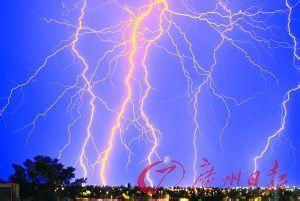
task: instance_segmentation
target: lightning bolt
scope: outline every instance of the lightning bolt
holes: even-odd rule
[[[267,138],[267,142],[264,148],[259,155],[255,156],[254,161],[254,172],[258,170],[257,169],[258,165],[257,164],[259,159],[261,159],[265,154],[268,150],[273,140],[277,137],[284,131],[286,124],[287,115],[288,115],[287,105],[291,99],[292,92],[293,93],[294,93],[300,90],[300,85],[298,85],[298,86],[289,90],[288,91],[286,94],[284,99],[281,105],[282,113],[282,115],[280,123],[280,127],[271,135]]]
[[[294,63],[296,60],[300,60],[300,56],[297,52],[298,48],[297,47],[297,40],[295,36],[293,34],[291,30],[291,21],[292,13],[292,9],[300,3],[298,1],[297,4],[295,6],[291,6],[288,0],[285,0],[285,4],[288,9],[288,21],[287,25],[288,29],[287,28],[288,32],[289,35],[293,41],[293,47]]]
[[[103,158],[101,162],[100,178],[103,185],[107,184],[106,176],[105,178],[106,172],[108,159],[113,147],[113,142],[117,131],[121,126],[121,120],[126,110],[128,103],[131,101],[133,90],[130,82],[133,76],[132,76],[136,67],[135,60],[136,53],[138,49],[139,42],[138,37],[140,27],[144,20],[149,17],[154,8],[162,4],[165,5],[161,12],[160,17],[159,28],[159,34],[154,39],[150,40],[146,46],[146,50],[143,57],[142,64],[140,64],[144,67],[145,73],[144,80],[147,86],[144,96],[142,98],[140,109],[142,117],[145,121],[148,128],[150,128],[152,135],[154,139],[154,145],[151,150],[147,158],[150,165],[152,156],[156,151],[158,145],[157,138],[155,134],[156,132],[154,126],[150,123],[149,119],[144,111],[144,103],[148,95],[149,91],[151,87],[148,78],[148,74],[147,67],[145,63],[146,58],[148,54],[148,50],[153,42],[159,39],[163,32],[162,27],[162,17],[164,12],[168,7],[167,1],[161,0],[157,0],[159,1],[154,1],[147,5],[146,6],[146,10],[138,15],[134,21],[130,39],[131,43],[131,46],[129,58],[129,62],[130,68],[125,80],[125,83],[127,87],[127,95],[122,104],[121,109],[117,117],[116,124],[112,127],[110,135],[107,149],[105,150]],[[148,175],[148,179],[153,186],[153,183]]]
[[[220,146],[223,151],[222,141],[223,135],[225,131],[229,124],[229,121],[231,117],[231,110],[229,106],[229,101],[234,102],[238,106],[239,106],[246,102],[255,97],[255,96],[239,101],[235,98],[219,93],[216,87],[213,75],[218,61],[217,57],[217,53],[224,44],[226,42],[228,42],[240,51],[245,57],[254,67],[258,69],[263,79],[266,80],[264,76],[266,74],[271,76],[277,81],[276,76],[271,72],[267,70],[262,66],[256,63],[252,58],[247,52],[246,50],[239,46],[235,40],[225,35],[232,30],[234,25],[235,26],[239,24],[235,23],[245,15],[246,15],[246,11],[244,12],[240,11],[234,14],[227,8],[226,4],[222,1],[218,1],[216,6],[216,10],[220,7],[228,15],[223,15],[216,11],[211,12],[203,13],[196,13],[191,10],[189,5],[185,1],[184,6],[193,14],[174,12],[176,11],[169,11],[173,15],[183,17],[193,20],[205,21],[210,27],[216,30],[220,37],[220,42],[216,47],[213,52],[213,62],[211,66],[207,70],[199,65],[199,63],[194,55],[192,45],[188,40],[185,33],[182,30],[177,24],[173,22],[181,34],[183,35],[184,39],[190,48],[189,48],[192,60],[198,72],[199,72],[206,77],[201,84],[197,87],[193,96],[194,98],[194,102],[193,106],[194,112],[194,116],[193,120],[195,125],[193,142],[194,152],[194,160],[193,164],[194,178],[194,182],[197,175],[197,168],[198,154],[197,143],[199,128],[198,118],[199,118],[198,104],[199,94],[204,86],[208,87],[208,88],[216,98],[220,100],[224,105],[227,115],[225,122],[220,131],[219,139],[220,141]],[[209,15],[215,16],[219,16],[228,20],[228,24],[219,24],[213,21],[209,20]],[[253,36],[252,38],[256,40]],[[238,17],[238,15],[242,15]]]
[[[87,178],[87,170],[86,166],[84,162],[85,156],[85,152],[87,145],[88,141],[92,138],[93,138],[93,133],[92,135],[91,129],[93,122],[95,110],[95,106],[94,104],[96,97],[93,92],[92,89],[90,82],[86,74],[89,69],[89,67],[86,60],[85,59],[76,48],[76,45],[79,39],[79,34],[82,29],[83,25],[82,26],[82,21],[84,17],[85,11],[87,4],[87,0],[83,0],[83,5],[80,11],[79,23],[74,39],[72,43],[72,49],[78,58],[82,63],[84,67],[84,70],[83,70],[81,75],[83,78],[85,82],[86,88],[87,91],[90,96],[90,100],[89,104],[90,106],[90,110],[91,110],[88,124],[86,132],[87,132],[87,135],[84,141],[84,143],[82,147],[82,150],[79,161],[84,173],[84,177]]]

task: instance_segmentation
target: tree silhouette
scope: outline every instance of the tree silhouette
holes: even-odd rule
[[[74,174],[75,168],[71,167],[64,168],[64,166],[60,163],[58,159],[53,159],[47,156],[39,155],[35,157],[33,161],[28,159],[23,163],[23,166],[15,164],[13,164],[14,174],[9,177],[9,182],[20,183],[20,194],[21,198],[31,198],[34,200],[40,200],[47,201],[54,200],[60,194],[63,187],[71,184],[71,180],[76,176]],[[83,182],[84,180],[78,180]]]

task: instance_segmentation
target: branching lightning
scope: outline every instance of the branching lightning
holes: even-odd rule
[[[110,183],[108,169],[115,145],[118,138],[128,154],[127,168],[131,162],[131,158],[134,153],[133,144],[137,141],[143,140],[151,146],[147,148],[148,153],[144,161],[150,164],[156,159],[160,158],[159,150],[163,133],[152,121],[153,117],[149,116],[146,109],[148,105],[147,101],[151,93],[152,87],[150,78],[152,66],[147,63],[151,59],[151,52],[157,48],[162,50],[176,60],[186,81],[186,96],[191,115],[191,120],[194,125],[191,142],[193,149],[193,177],[195,182],[197,174],[198,155],[204,155],[198,148],[201,143],[201,136],[207,135],[201,125],[202,114],[200,101],[205,90],[220,103],[225,113],[223,120],[218,127],[219,148],[222,152],[226,152],[223,141],[224,137],[231,137],[226,132],[230,125],[233,107],[239,107],[250,102],[265,92],[259,91],[245,98],[235,97],[222,92],[217,84],[217,69],[223,67],[219,57],[225,45],[231,45],[266,84],[270,82],[280,87],[280,80],[277,74],[271,71],[271,67],[260,61],[260,51],[274,59],[271,52],[276,49],[284,49],[292,52],[295,67],[299,68],[295,62],[300,59],[297,39],[292,28],[292,20],[293,9],[299,4],[293,5],[287,0],[283,1],[285,8],[269,11],[265,11],[262,4],[254,5],[242,10],[232,11],[227,0],[219,0],[214,3],[214,9],[204,12],[200,12],[193,8],[192,1],[184,0],[173,1],[167,0],[151,0],[143,1],[142,5],[130,6],[119,0],[112,0],[100,5],[111,4],[124,14],[124,19],[116,24],[99,29],[85,22],[86,17],[89,13],[90,0],[79,0],[79,15],[75,24],[55,19],[43,19],[47,23],[54,23],[72,30],[72,35],[67,39],[60,42],[57,49],[47,57],[41,65],[23,82],[10,89],[0,112],[0,116],[4,117],[8,112],[17,93],[30,85],[46,69],[49,62],[61,53],[67,51],[72,53],[81,68],[73,84],[58,83],[64,88],[50,104],[37,114],[31,122],[17,130],[22,131],[30,128],[26,139],[28,144],[32,134],[35,130],[39,119],[44,117],[64,99],[70,99],[66,111],[72,118],[66,128],[68,137],[67,142],[58,152],[58,157],[62,158],[64,153],[72,143],[72,129],[84,116],[88,119],[78,159],[84,177],[88,177],[98,165],[101,184],[106,185]],[[199,59],[195,50],[200,44],[195,45],[186,27],[181,24],[179,20],[191,23],[202,23],[215,32],[218,38],[211,54],[212,60],[209,65],[203,65],[203,61]],[[282,114],[279,128],[269,136],[263,150],[254,159],[254,170],[257,170],[258,162],[270,148],[271,142],[281,134],[286,126],[286,121],[288,114],[287,106],[293,93],[300,91],[300,84],[296,87],[288,90],[281,104]],[[110,47],[97,59],[97,65],[91,65],[87,56],[89,53],[79,49],[83,36],[93,35],[103,44]],[[115,106],[99,94],[98,87],[108,83],[115,88],[122,88],[119,101]],[[107,132],[95,127],[98,123],[96,116],[102,116],[104,110],[112,116],[113,122]],[[267,19],[276,15],[284,15],[286,20],[286,27],[282,28],[278,25],[270,25],[266,23]],[[136,128],[138,135],[128,140],[127,134],[130,127]],[[90,161],[88,150],[90,145],[97,154],[96,159]],[[115,87],[114,76],[122,77],[121,86]],[[234,35],[235,31],[241,32],[246,39],[241,39]],[[274,34],[277,29],[283,32],[287,35],[278,36]],[[155,185],[148,173],[147,178],[150,185]],[[105,139],[99,147],[98,136]],[[162,38],[167,39],[170,44],[162,43]],[[84,105],[88,110],[83,112]],[[255,54],[248,49],[254,49]],[[205,2],[196,2],[200,4]]]
[[[254,159],[254,172],[256,172],[258,167],[258,160],[262,158],[265,155],[269,148],[273,140],[281,134],[284,130],[286,126],[286,121],[288,114],[287,105],[291,99],[292,92],[293,93],[294,93],[300,90],[300,85],[298,85],[298,86],[289,90],[288,91],[283,101],[281,106],[282,110],[282,116],[280,122],[280,126],[273,134],[268,137],[267,142],[264,148],[259,155],[257,155]]]
[[[104,156],[101,163],[101,170],[100,175],[102,183],[106,186],[107,182],[105,177],[105,173],[107,166],[107,161],[111,151],[113,147],[113,143],[117,130],[120,129],[121,124],[121,120],[124,115],[127,106],[131,99],[132,95],[132,88],[130,82],[136,66],[135,62],[135,58],[139,43],[138,39],[138,35],[141,24],[145,18],[149,17],[149,16],[155,7],[163,3],[165,8],[167,6],[166,2],[162,0],[159,1],[151,2],[147,7],[146,11],[140,14],[134,19],[132,31],[130,40],[131,42],[131,47],[129,57],[129,62],[130,68],[125,81],[127,88],[127,95],[125,99],[122,104],[121,110],[118,114],[116,124],[112,127],[110,135],[108,148],[105,151]],[[152,124],[150,123],[148,118],[144,111],[144,103],[150,89],[150,85],[147,79],[148,75],[147,68],[145,64],[145,61],[149,47],[154,42],[161,36],[162,32],[162,19],[160,16],[160,20],[159,27],[160,27],[158,36],[148,42],[145,52],[143,57],[142,66],[144,66],[145,71],[145,75],[144,80],[147,86],[146,92],[142,98],[140,109],[142,117],[145,121],[148,128],[150,128],[152,134],[154,139],[154,145],[151,150],[147,158],[150,165],[152,156],[156,151],[158,145],[157,138],[155,134],[156,130]],[[149,177],[148,178],[152,186],[153,184]],[[161,17],[163,13],[161,10]]]

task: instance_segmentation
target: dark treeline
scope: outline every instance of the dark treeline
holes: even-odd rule
[[[53,159],[47,156],[37,156],[32,160],[27,160],[21,165],[13,164],[14,173],[9,177],[8,182],[14,183],[18,183],[20,187],[20,199],[29,199],[33,201],[53,201],[67,198],[75,200],[77,198],[99,198],[103,199],[107,198],[122,199],[120,200],[133,199],[162,198],[176,200],[180,198],[186,198],[190,200],[197,200],[201,198],[203,200],[226,200],[226,198],[245,200],[257,198],[270,198],[273,200],[300,200],[300,189],[266,189],[256,188],[252,189],[246,188],[227,189],[223,188],[185,188],[181,187],[163,188],[158,188],[153,195],[148,195],[144,193],[137,187],[133,187],[129,184],[125,186],[102,186],[82,185],[86,183],[86,179],[82,178],[76,179],[74,174],[75,168],[71,167],[65,167],[60,163],[58,159]],[[0,183],[5,182],[0,179]]]
[[[20,187],[20,199],[29,199],[39,201],[49,201],[56,200],[57,197],[60,197],[63,191],[64,187],[72,187],[71,195],[77,196],[83,183],[87,180],[82,178],[78,179],[74,179],[76,174],[74,174],[75,168],[71,167],[65,167],[60,163],[58,159],[53,159],[47,156],[42,156],[38,155],[32,160],[28,159],[21,165],[13,164],[14,173],[9,177],[8,182],[14,183],[18,183]]]

